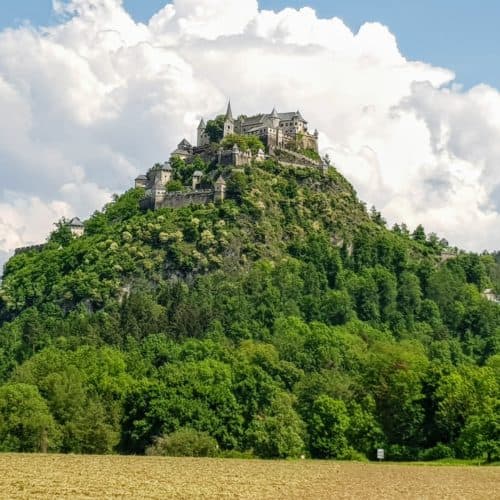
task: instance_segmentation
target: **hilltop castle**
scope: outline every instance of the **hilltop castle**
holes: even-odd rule
[[[235,120],[233,116],[230,101],[224,118],[223,137],[233,134],[246,135],[253,135],[261,139],[271,155],[274,149],[285,149],[292,144],[303,149],[311,149],[318,152],[318,133],[316,129],[312,135],[308,131],[307,122],[302,116],[300,111],[280,113],[274,107],[270,114],[259,114],[249,117],[241,115]],[[202,117],[197,130],[197,147],[203,147],[210,143],[210,139],[206,131],[206,125]]]
[[[301,167],[305,166],[323,169],[329,168],[320,159],[318,152],[318,130],[311,134],[308,130],[308,124],[299,111],[294,112],[278,113],[275,107],[269,114],[259,114],[249,117],[242,115],[234,119],[230,101],[225,114],[213,121],[223,126],[218,139],[222,142],[216,143],[207,129],[207,125],[202,117],[197,129],[197,145],[193,146],[185,138],[180,142],[175,150],[171,153],[171,157],[177,157],[189,164],[198,156],[207,164],[225,167],[240,167],[249,166],[254,162],[263,162],[268,157],[277,158],[281,163]],[[177,207],[224,200],[226,187],[223,177],[219,176],[210,189],[199,189],[204,173],[198,170],[193,173],[191,186],[187,190],[169,192],[165,186],[175,178],[170,161],[153,169],[146,175],[140,175],[135,180],[135,186],[146,190],[143,206],[146,208]],[[251,149],[241,150],[236,141],[228,148],[227,140],[231,141],[232,135],[243,136],[254,136],[262,142],[266,151],[260,148],[252,153]],[[224,138],[226,143],[224,148]]]

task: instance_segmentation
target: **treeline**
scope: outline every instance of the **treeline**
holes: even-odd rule
[[[379,214],[362,215],[354,201],[339,201],[339,184],[331,179],[336,198],[322,186],[313,191],[319,174],[300,172],[282,177],[278,166],[269,165],[268,171],[238,173],[229,183],[238,197],[219,206],[141,213],[137,209],[138,192],[130,192],[87,221],[87,236],[75,241],[60,226],[43,252],[17,256],[8,263],[0,295],[0,451],[54,451],[86,453],[252,454],[259,457],[372,458],[381,446],[390,460],[427,460],[451,457],[498,460],[500,456],[500,307],[482,296],[483,289],[494,286],[498,266],[493,256],[458,253],[444,262],[441,257],[445,243],[419,229],[412,234],[399,226],[388,232]],[[332,228],[342,220],[346,229],[354,216],[362,222],[351,228],[351,240],[332,237]]]

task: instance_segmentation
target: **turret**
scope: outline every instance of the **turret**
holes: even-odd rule
[[[226,114],[224,120],[224,130],[223,135],[224,137],[231,134],[234,134],[234,121],[232,113],[231,104],[229,100]]]
[[[279,128],[280,119],[276,109],[274,106],[272,112],[270,116],[271,120],[272,128],[277,129]]]
[[[74,217],[74,218],[70,220],[67,224],[70,230],[72,235],[75,237],[79,237],[83,236],[85,229],[84,225],[78,217]]]
[[[154,182],[156,186],[163,188],[172,178],[173,170],[169,162],[165,162],[155,173],[155,180]]]
[[[201,170],[197,170],[193,173],[192,180],[192,189],[195,190],[197,190],[196,189],[200,183],[203,176],[203,172],[199,171]]]
[[[147,186],[148,180],[146,176],[147,175],[139,175],[135,180],[135,187],[138,188],[146,188]]]
[[[204,137],[206,125],[203,118],[201,118],[200,122],[197,129],[197,146],[199,146],[199,147],[204,145]]]
[[[222,176],[220,176],[217,180],[214,185],[214,201],[223,201],[225,197],[226,188],[226,184]]]

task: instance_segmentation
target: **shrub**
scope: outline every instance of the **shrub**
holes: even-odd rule
[[[166,184],[166,188],[168,192],[175,192],[184,191],[185,189],[181,181],[179,180],[172,180]]]
[[[454,458],[454,452],[452,448],[448,446],[441,443],[439,443],[432,448],[424,450],[421,454],[421,459],[425,461],[437,460],[447,458]]]
[[[179,456],[202,457],[215,457],[218,453],[218,446],[217,441],[206,433],[197,431],[189,428],[185,428],[177,431],[166,436],[160,437],[155,440],[154,444],[146,449],[146,455],[167,456]]]

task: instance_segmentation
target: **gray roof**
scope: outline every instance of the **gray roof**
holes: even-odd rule
[[[215,184],[218,185],[224,185],[226,184],[224,178],[220,175],[216,181]]]
[[[278,113],[274,107],[271,114],[260,114],[241,119],[243,127],[254,127],[258,126],[262,124],[266,118],[274,118],[278,117],[282,121],[291,121],[296,118],[306,123],[308,122],[301,115],[300,111],[292,112]]]
[[[161,170],[166,171],[171,171],[173,170],[169,162],[165,162],[162,166]]]
[[[231,107],[231,103],[229,99],[228,104],[228,105],[225,117],[226,120],[233,120],[232,110]]]
[[[147,180],[147,176],[143,174],[139,175],[138,175],[135,180]]]
[[[188,148],[192,148],[192,146],[184,137],[180,143],[179,143],[177,147],[180,149]]]
[[[297,112],[292,112],[278,113],[278,115],[281,121],[290,121],[294,119],[292,118],[297,118],[302,121],[306,123],[307,123],[305,119],[302,116],[299,111],[295,111]]]
[[[200,177],[204,175],[202,171],[198,170],[197,170],[193,173],[193,177]]]
[[[248,126],[255,125],[262,123],[266,115],[262,114],[258,114],[250,117],[243,118],[242,122],[244,126]]]
[[[69,221],[68,226],[73,227],[84,227],[84,225],[78,217],[74,217]]]
[[[198,129],[205,129],[206,125],[204,120],[202,117],[198,126]]]

